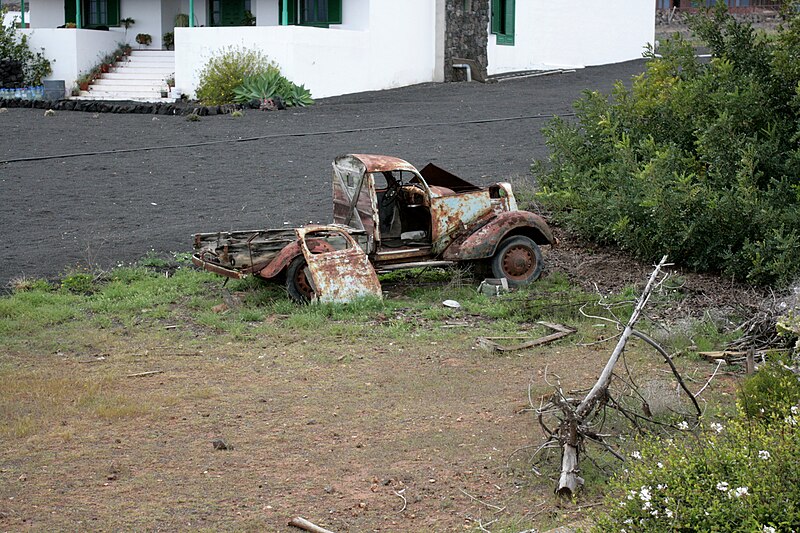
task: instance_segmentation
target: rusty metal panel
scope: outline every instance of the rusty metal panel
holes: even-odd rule
[[[481,226],[463,234],[454,240],[443,252],[442,258],[446,260],[469,260],[485,258],[493,256],[499,244],[507,234],[522,227],[525,230],[523,234],[527,235],[540,245],[555,244],[556,240],[543,218],[526,211],[510,211],[493,215]]]
[[[316,302],[345,303],[357,298],[370,295],[382,298],[382,290],[376,273],[364,251],[360,248],[352,236],[340,228],[332,226],[306,226],[295,230],[308,266],[308,272],[314,287]],[[335,249],[331,251],[320,251],[316,253],[310,249],[309,244],[312,239],[323,239]]]
[[[374,187],[371,176],[362,162],[352,157],[338,157],[333,164],[333,199],[334,223],[352,227],[363,230],[369,235],[373,235],[377,226],[378,214],[374,199]],[[371,253],[371,241],[367,241],[366,253]]]
[[[438,254],[448,246],[456,236],[481,219],[494,211],[495,207],[487,191],[480,191],[437,197],[432,197],[430,201],[430,209],[432,220],[432,245],[434,254]]]
[[[382,155],[362,154],[353,154],[346,156],[342,156],[336,161],[352,158],[359,160],[366,168],[367,172],[379,172],[397,170],[404,170],[417,173],[416,168],[405,160],[395,157]]]

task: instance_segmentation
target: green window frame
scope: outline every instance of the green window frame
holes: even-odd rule
[[[515,9],[515,0],[491,0],[491,32],[497,36],[496,41],[498,45],[514,45]]]
[[[279,4],[279,25],[300,25],[322,27],[327,27],[333,24],[342,24],[342,0],[278,0]]]
[[[93,28],[101,26],[116,27],[120,27],[120,0],[83,0],[81,3],[81,12],[82,27],[87,28]],[[76,4],[75,0],[65,0],[65,23],[76,23]]]

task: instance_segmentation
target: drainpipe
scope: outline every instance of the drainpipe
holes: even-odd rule
[[[81,0],[76,0],[76,28],[79,28],[78,29],[82,28],[81,13]]]
[[[25,26],[25,1],[21,0],[20,6],[21,10],[21,26],[24,30]]]
[[[189,0],[189,28],[194,27],[194,0]]]
[[[285,26],[286,25],[288,25],[288,8],[289,0],[282,0],[282,17],[281,24]]]
[[[458,64],[454,64],[451,66],[455,69],[464,69],[466,73],[467,80],[465,81],[470,82],[472,81],[472,77],[471,68],[469,64],[464,63],[460,63]]]

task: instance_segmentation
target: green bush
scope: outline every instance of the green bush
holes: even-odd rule
[[[625,472],[612,481],[605,514],[598,519],[596,529],[600,531],[731,531],[768,532],[795,530],[800,522],[800,410],[796,403],[799,397],[795,395],[773,396],[781,408],[782,416],[752,419],[743,412],[725,426],[712,423],[707,431],[678,440],[651,439],[639,442],[641,448],[634,452]]]
[[[800,150],[797,145],[800,96],[800,14],[792,10],[780,30],[770,39],[757,35],[749,25],[736,22],[721,5],[707,16],[699,16],[691,23],[697,36],[711,48],[714,57],[709,61],[696,58],[691,45],[677,35],[662,46],[659,58],[650,49],[645,73],[633,78],[630,89],[618,81],[610,96],[588,91],[575,105],[577,120],[554,119],[544,130],[551,153],[549,165],[539,163],[533,167],[542,189],[539,196],[554,212],[554,217],[590,239],[616,244],[649,261],[668,253],[670,259],[693,269],[719,271],[753,283],[786,285],[800,273]]]
[[[260,51],[231,46],[222,49],[210,58],[201,71],[197,93],[197,99],[207,105],[218,105],[232,103],[236,101],[235,91],[248,76],[254,76],[266,74],[271,65],[267,58]]]
[[[240,86],[235,89],[236,102],[245,103],[255,100],[263,100],[277,96],[283,100],[287,107],[305,106],[313,103],[310,93],[303,85],[298,86],[282,76],[278,67],[270,64],[266,72],[246,77]]]
[[[18,37],[15,26],[5,27],[0,23],[0,58],[9,58],[21,62],[23,66],[24,84],[30,86],[36,86],[41,85],[43,79],[52,73],[51,62],[40,52],[34,52],[30,49],[26,34]],[[0,7],[0,21],[7,11],[6,7]]]
[[[750,417],[769,419],[782,418],[788,415],[787,402],[783,399],[788,398],[800,401],[800,379],[788,367],[792,362],[786,358],[764,363],[753,376],[744,383],[738,395],[738,403],[741,410]]]

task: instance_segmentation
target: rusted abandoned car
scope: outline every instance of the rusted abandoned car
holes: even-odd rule
[[[343,301],[362,294],[381,294],[376,273],[404,268],[451,265],[458,262],[480,262],[490,266],[493,276],[506,278],[511,286],[525,285],[538,278],[544,265],[539,245],[553,245],[556,241],[546,222],[539,215],[518,210],[510,183],[497,183],[485,188],[477,187],[432,164],[419,171],[405,160],[389,156],[353,154],[337,157],[333,163],[333,224],[262,230],[194,234],[194,264],[223,276],[238,278],[253,275],[269,280],[285,280],[289,295],[296,300]]]

